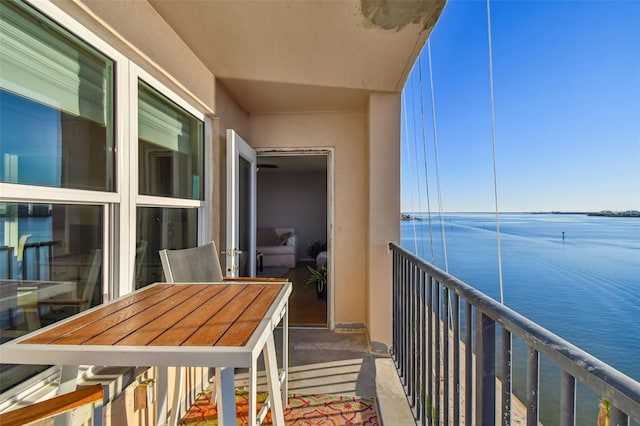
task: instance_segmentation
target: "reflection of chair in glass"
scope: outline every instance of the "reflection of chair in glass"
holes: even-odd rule
[[[97,285],[100,280],[100,275],[102,260],[102,250],[96,249],[92,251],[90,267],[86,282],[81,296],[77,298],[53,298],[41,300],[38,300],[38,307],[46,306],[54,308],[72,307],[75,310],[68,315],[80,312],[87,309],[91,306]],[[38,323],[38,328],[40,328]]]
[[[148,241],[142,240],[136,243],[136,248],[135,269],[134,282],[136,286],[143,280],[140,274],[141,268],[145,257],[146,251],[148,245]]]
[[[159,252],[166,283],[177,283],[220,282],[264,282],[287,281],[286,277],[282,279],[248,277],[232,278],[224,278],[215,243],[212,241],[204,245],[192,248],[177,250],[163,250]],[[177,417],[177,406],[179,402],[182,386],[183,368],[177,368],[173,403],[169,425],[174,425]],[[215,373],[218,374],[218,368]]]
[[[47,419],[54,416],[77,408],[90,403],[94,403],[93,418],[93,424],[98,425],[102,424],[103,392],[102,384],[98,384],[61,395],[4,413],[0,414],[0,425],[18,425],[29,424],[41,420]]]

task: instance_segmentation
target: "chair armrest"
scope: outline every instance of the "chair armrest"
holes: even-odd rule
[[[48,418],[56,415],[76,408],[89,403],[102,402],[103,398],[103,389],[101,384],[97,384],[92,386],[54,397],[50,399],[29,405],[6,413],[0,414],[0,424],[5,425],[21,425]]]

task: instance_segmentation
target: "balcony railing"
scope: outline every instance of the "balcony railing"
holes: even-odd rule
[[[393,256],[393,338],[392,353],[417,423],[424,425],[477,425],[512,424],[512,335],[520,338],[527,346],[525,411],[527,426],[538,426],[540,401],[540,354],[560,368],[561,376],[559,425],[576,425],[576,382],[581,383],[610,403],[610,425],[629,425],[629,418],[640,422],[640,384],[627,376],[465,283],[421,259],[395,244],[389,243]],[[496,357],[496,349],[502,350]]]

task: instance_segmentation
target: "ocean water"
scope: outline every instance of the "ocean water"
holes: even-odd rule
[[[594,217],[583,215],[547,214],[500,214],[500,223],[504,298],[506,305],[636,380],[640,382],[640,218]],[[450,273],[497,300],[500,295],[495,214],[446,214],[441,218],[437,214],[431,216],[431,227],[427,215],[420,215],[424,220],[401,222],[401,246],[445,270],[441,230],[444,226],[448,269]],[[559,383],[557,372],[543,359],[541,365],[541,398],[549,408],[541,412],[541,421],[546,425],[555,424]],[[594,409],[594,396],[579,385],[578,409],[581,419],[578,424],[595,424]],[[514,341],[514,392],[523,393],[525,345]]]

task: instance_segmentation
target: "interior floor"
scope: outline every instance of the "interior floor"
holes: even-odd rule
[[[305,264],[298,264],[296,268],[292,268],[285,271],[281,268],[264,268],[263,273],[258,274],[261,276],[287,277],[293,284],[292,294],[289,299],[289,322],[290,326],[327,327],[327,302],[319,298],[314,284],[305,284],[305,280],[311,275]]]

